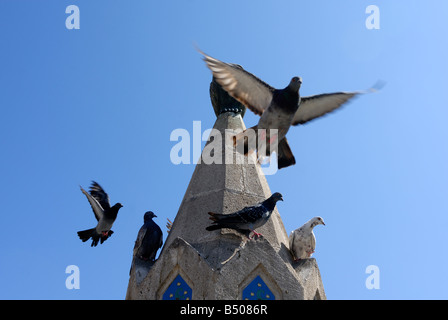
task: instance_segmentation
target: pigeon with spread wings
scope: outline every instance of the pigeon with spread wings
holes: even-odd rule
[[[90,193],[86,192],[81,186],[80,188],[82,192],[87,198],[90,204],[94,214],[98,222],[95,228],[85,230],[77,232],[80,239],[84,242],[92,238],[91,246],[97,246],[98,242],[102,243],[114,233],[111,228],[117,217],[118,212],[122,205],[120,202],[111,207],[108,194],[104,190],[97,182],[93,181],[90,189]]]
[[[214,78],[232,97],[240,102],[260,117],[258,124],[234,136],[234,144],[238,150],[243,150],[246,155],[256,147],[266,149],[266,157],[277,148],[278,164],[279,169],[295,164],[295,159],[285,136],[291,125],[298,126],[335,110],[356,96],[363,93],[377,90],[373,88],[367,91],[345,92],[328,93],[304,97],[300,97],[299,91],[302,83],[301,77],[293,77],[287,87],[283,89],[276,89],[245,70],[239,65],[226,63],[207,55],[199,50],[208,67],[212,72]],[[243,149],[237,147],[243,144]],[[256,134],[249,135],[250,131]]]

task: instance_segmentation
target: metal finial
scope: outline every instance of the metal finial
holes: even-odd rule
[[[215,113],[217,117],[222,113],[228,112],[239,113],[243,117],[246,111],[246,107],[236,100],[229,95],[215,80],[214,77],[210,85],[210,96],[211,100]]]

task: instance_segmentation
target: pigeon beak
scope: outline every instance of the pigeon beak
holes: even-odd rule
[[[158,216],[154,214],[154,217],[156,217]]]
[[[322,220],[322,224],[325,226],[326,225]]]

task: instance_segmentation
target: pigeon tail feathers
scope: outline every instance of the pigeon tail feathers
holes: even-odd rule
[[[216,224],[206,227],[206,230],[209,231],[217,230],[219,229],[226,228],[226,226],[224,225],[219,224]]]
[[[80,239],[84,242],[88,241],[91,237],[92,238],[92,242],[91,246],[97,246],[98,243],[100,238],[100,235],[97,233],[95,228],[91,228],[93,229],[82,230],[84,231],[78,231],[77,233]]]
[[[82,230],[84,231],[78,231],[77,233],[80,239],[84,242],[88,240],[95,234],[96,234],[95,228],[91,228],[93,229]]]
[[[205,228],[207,229],[205,230],[211,231],[220,229],[225,228],[235,229],[235,226],[225,220],[229,218],[229,215],[216,213],[210,212],[207,213],[211,216],[208,218],[214,222],[215,223]]]
[[[225,217],[225,215],[211,212],[208,212],[209,216],[210,215],[209,219],[216,222],[220,220],[224,217]]]
[[[286,137],[280,141],[278,145],[278,169],[280,169],[296,164],[295,158],[291,150],[287,140]]]
[[[93,229],[82,230],[84,231],[78,231],[77,233],[80,239],[84,242],[88,241],[91,237],[92,238],[92,242],[91,247],[96,247],[100,241],[101,244],[109,238],[114,232],[111,230],[108,231],[107,235],[102,236],[96,232],[96,228],[91,228]]]

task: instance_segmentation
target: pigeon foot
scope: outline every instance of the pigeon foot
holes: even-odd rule
[[[264,236],[260,233],[258,233],[254,230],[252,230],[253,234],[251,238],[250,236],[250,239],[253,239],[256,235],[257,239],[261,236]]]
[[[316,251],[312,250],[307,250],[306,252],[308,255],[308,257],[312,257],[310,256]]]

